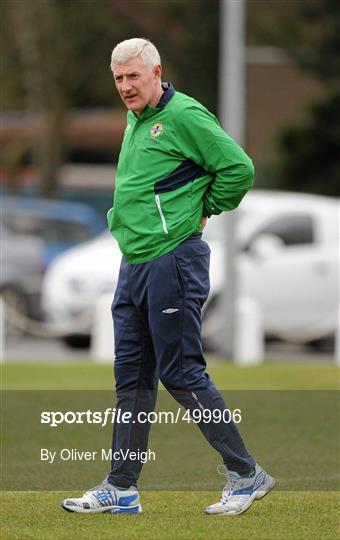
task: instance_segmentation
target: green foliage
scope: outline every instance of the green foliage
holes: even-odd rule
[[[159,48],[164,66],[164,79],[173,81],[181,90],[194,96],[212,109],[216,109],[217,93],[218,13],[219,5],[218,0],[211,1],[199,0],[183,2],[179,0],[163,1],[153,1],[83,0],[47,0],[43,7],[50,19],[51,31],[46,33],[43,24],[39,24],[41,16],[41,5],[34,0],[26,0],[26,5],[31,4],[36,24],[32,30],[41,45],[40,68],[45,78],[47,73],[52,74],[67,103],[73,108],[109,106],[120,103],[114,89],[109,65],[112,47],[120,41],[137,36],[148,37]],[[17,41],[16,24],[13,18],[11,0],[4,0],[1,45],[6,52],[0,78],[2,89],[2,109],[25,109],[25,84],[22,60]],[[198,30],[204,20],[204,32]],[[48,86],[46,92],[48,98]]]
[[[218,0],[207,1],[201,0],[183,2],[179,0],[164,1],[104,0],[28,0],[22,1],[2,0],[3,16],[1,20],[0,45],[5,51],[4,60],[0,74],[1,96],[0,110],[28,110],[38,114],[43,128],[34,142],[30,141],[24,157],[29,156],[41,172],[41,194],[52,195],[57,187],[57,172],[67,152],[64,129],[67,112],[71,109],[123,106],[114,88],[110,65],[111,49],[120,41],[136,36],[144,36],[152,40],[160,50],[164,68],[164,80],[171,80],[182,90],[201,100],[212,110],[216,109],[217,51]],[[11,182],[22,162],[15,142],[4,149],[2,162],[11,167]],[[203,19],[205,26],[205,32],[197,31]]]
[[[340,77],[340,2],[336,0],[295,1],[293,9],[282,17],[278,28],[267,30],[267,35],[272,43],[282,48],[295,61],[299,68],[312,74],[322,82],[325,88],[325,96],[317,103],[310,106],[307,114],[300,124],[288,126],[282,130],[277,139],[278,160],[274,167],[277,172],[276,184],[278,188],[296,191],[303,191],[335,196],[339,194],[340,176]]]
[[[273,45],[283,49],[297,63],[300,68],[310,72],[324,82],[340,80],[340,2],[336,0],[301,0],[294,2],[288,2],[276,0],[254,0],[248,5],[249,33],[250,41],[258,45]]]
[[[296,29],[296,33],[295,46],[291,46],[287,42],[287,49],[296,60],[300,66],[318,76],[321,80],[328,81],[340,78],[340,2],[337,0],[322,0],[320,1],[298,2],[301,19],[306,23],[299,25]]]
[[[334,93],[323,101],[310,107],[308,116],[301,125],[287,127],[281,133],[278,140],[280,164],[279,169],[279,181],[281,186],[288,190],[313,192],[338,197],[340,189],[340,93]]]

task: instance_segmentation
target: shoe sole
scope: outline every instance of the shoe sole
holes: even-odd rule
[[[114,506],[102,508],[92,509],[86,509],[79,507],[69,507],[63,504],[62,501],[61,505],[63,509],[69,512],[74,513],[99,513],[122,514],[140,514],[143,512],[140,504],[132,507],[126,507]]]
[[[205,512],[207,515],[224,516],[234,516],[239,515],[247,511],[250,507],[254,501],[259,500],[266,496],[275,486],[276,480],[268,475],[268,479],[262,490],[253,492],[253,495],[249,499],[247,503],[241,510],[237,511],[226,512],[216,513],[215,514],[211,513]]]

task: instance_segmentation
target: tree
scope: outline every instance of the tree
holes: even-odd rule
[[[70,108],[107,107],[118,104],[109,67],[112,47],[118,42],[133,36],[145,36],[155,42],[161,52],[167,79],[172,81],[184,91],[203,101],[211,110],[216,110],[217,92],[218,0],[199,0],[183,2],[182,0],[151,1],[118,0],[3,0],[2,26],[4,30],[0,39],[6,50],[4,68],[1,73],[2,109],[19,110],[25,109],[39,115],[43,122],[43,129],[36,143],[33,155],[34,161],[42,173],[41,190],[43,194],[53,194],[57,187],[57,173],[64,156],[64,126],[66,114]],[[15,165],[26,150],[21,144],[7,150],[7,161]],[[198,29],[204,20],[204,33]]]
[[[272,43],[281,47],[297,64],[301,69],[312,74],[322,82],[327,95],[320,101],[309,106],[306,116],[301,124],[289,126],[283,129],[277,140],[279,158],[276,168],[278,176],[278,187],[298,191],[308,191],[328,195],[338,195],[340,179],[340,24],[340,2],[336,0],[321,0],[294,2],[295,10],[281,19],[280,26],[273,31],[268,29],[267,36]]]
[[[280,187],[294,191],[304,191],[324,194],[325,195],[338,196],[340,183],[340,93],[336,92],[323,101],[310,107],[310,112],[303,125],[285,128],[279,138],[279,145],[281,157],[279,167]]]
[[[61,162],[63,153],[62,140],[64,117],[67,101],[64,88],[67,84],[67,80],[64,60],[67,54],[65,41],[56,39],[58,32],[58,22],[56,4],[53,0],[42,1],[27,0],[23,2],[17,1],[5,3],[7,28],[6,33],[7,37],[11,36],[10,43],[16,48],[17,58],[17,74],[21,75],[22,85],[27,110],[34,112],[41,119],[41,131],[35,141],[33,150],[34,160],[39,166],[42,179],[42,193],[46,195],[54,191],[56,184],[57,171]],[[13,155],[12,147],[8,152]]]

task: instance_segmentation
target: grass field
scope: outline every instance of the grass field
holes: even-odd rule
[[[96,539],[100,538],[159,539],[213,539],[218,538],[270,540],[300,540],[334,539],[339,537],[338,523],[339,499],[337,491],[274,491],[266,498],[253,504],[246,514],[234,518],[205,516],[202,511],[206,505],[217,501],[219,497],[218,486],[214,492],[209,485],[209,491],[146,491],[142,493],[143,514],[138,516],[89,515],[85,516],[66,513],[60,508],[60,500],[69,493],[53,492],[30,492],[6,491],[1,494],[2,539]],[[338,390],[339,372],[332,364],[267,364],[252,368],[236,368],[231,364],[215,363],[210,365],[208,371],[219,388],[226,390],[230,389],[303,390]],[[11,363],[2,366],[2,388],[11,390],[50,389],[67,390],[112,389],[112,367],[89,364],[29,364]],[[175,460],[173,466],[173,478],[178,472]],[[319,452],[327,453],[327,443]]]

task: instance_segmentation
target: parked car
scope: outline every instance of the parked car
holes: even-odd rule
[[[339,202],[332,198],[314,195],[253,190],[242,202],[239,213],[238,238],[239,251],[237,259],[238,294],[243,297],[249,297],[255,300],[262,311],[266,335],[293,342],[305,343],[326,340],[333,335],[337,323],[339,299],[338,292],[339,258]],[[203,325],[206,343],[215,348],[222,326],[221,308],[217,308],[224,281],[222,258],[222,250],[216,246],[212,251],[212,275],[213,287],[205,309]],[[216,219],[208,233],[213,243],[220,245],[218,238],[219,232]],[[213,326],[208,320],[213,316],[214,322]]]
[[[338,301],[337,294],[338,259],[338,202],[330,198],[315,195],[255,190],[248,194],[237,210],[236,242],[238,247],[236,266],[238,278],[238,295],[254,298],[263,312],[265,330],[268,335],[298,342],[306,342],[323,338],[334,332],[337,318]],[[83,335],[88,339],[91,333],[93,305],[101,292],[114,292],[118,276],[120,257],[118,246],[109,233],[105,233],[97,239],[72,250],[56,260],[48,270],[43,286],[43,304],[48,320],[71,329],[65,340],[72,343],[72,336]],[[206,342],[213,350],[216,346],[223,322],[218,306],[218,300],[225,285],[223,259],[224,255],[223,216],[210,218],[204,235],[211,247],[211,291],[203,313],[203,334]]]
[[[11,233],[5,226],[1,226],[1,252],[0,262],[1,266],[0,281],[0,293],[2,298],[5,302],[5,314],[7,305],[26,317],[37,319],[40,314],[40,293],[43,277],[43,243],[37,238],[25,235],[25,236]],[[16,338],[22,334],[23,330],[19,327],[6,322],[6,337],[12,339]]]
[[[42,240],[44,244],[43,264],[45,268],[58,255],[79,243],[87,241],[101,233],[106,227],[106,221],[93,209],[89,205],[58,200],[25,197],[3,196],[2,201],[2,221],[9,231],[17,234],[34,236]]]
[[[42,296],[42,307],[46,321],[53,323],[58,331],[65,332],[64,340],[71,346],[78,347],[89,346],[93,313],[93,308],[97,298],[102,294],[107,292],[113,295],[117,282],[121,256],[118,246],[110,233],[106,231],[96,238],[77,247],[60,256],[49,266],[43,283]]]

